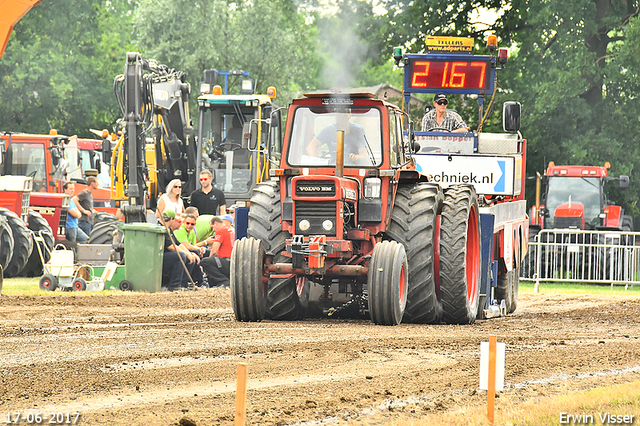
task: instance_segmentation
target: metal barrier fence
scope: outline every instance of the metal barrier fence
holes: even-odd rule
[[[529,243],[529,249],[520,270],[521,279],[535,281],[537,287],[540,281],[591,283],[632,286],[640,283],[640,232],[592,231],[550,229],[540,231]]]

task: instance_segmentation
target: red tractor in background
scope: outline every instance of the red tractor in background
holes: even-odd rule
[[[531,238],[541,229],[552,229],[607,230],[632,231],[633,223],[631,216],[624,214],[624,210],[607,199],[605,192],[605,184],[610,181],[617,180],[620,188],[625,189],[629,187],[629,177],[625,175],[614,177],[609,176],[610,163],[606,162],[603,166],[578,166],[560,165],[550,162],[544,176],[541,180],[545,182],[545,190],[541,200],[540,191],[540,175],[537,183],[536,202],[531,211]]]

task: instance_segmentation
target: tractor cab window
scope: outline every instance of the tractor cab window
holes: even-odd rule
[[[552,228],[556,209],[561,205],[568,203],[581,203],[584,207],[584,220],[586,228],[593,229],[600,223],[601,188],[599,178],[565,177],[553,177],[548,180],[547,195],[545,206],[549,212],[549,217],[545,219],[548,228]]]
[[[251,189],[253,180],[252,175],[252,169],[260,166],[255,164],[255,158],[249,150],[248,140],[243,137],[243,126],[254,118],[254,108],[235,108],[231,105],[218,106],[213,105],[209,108],[201,108],[200,113],[199,140],[202,148],[200,170],[208,170],[212,172],[214,178],[213,185],[227,193],[246,193]]]
[[[389,119],[390,133],[390,140],[391,148],[390,152],[391,158],[391,166],[397,166],[402,163],[404,159],[402,127],[401,119],[401,115],[397,115],[392,112],[394,111],[390,109]]]
[[[10,159],[9,169],[12,170],[10,174],[17,175],[29,176],[33,178],[33,191],[46,191],[46,181],[47,183],[46,169],[45,148],[43,143],[12,143],[9,148],[9,154],[7,158]]]
[[[290,165],[311,167],[324,166],[335,166],[336,162],[337,130],[345,131],[344,144],[344,167],[375,167],[380,165],[382,161],[381,130],[381,115],[380,110],[373,108],[351,108],[347,110],[338,110],[334,107],[322,108],[315,107],[311,108],[301,107],[295,110],[287,159]]]

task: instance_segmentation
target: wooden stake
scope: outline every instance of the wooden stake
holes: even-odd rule
[[[237,386],[235,408],[235,419],[234,426],[244,426],[246,419],[246,404],[247,382],[248,373],[247,375],[248,363],[238,363],[237,374]]]
[[[487,403],[487,415],[490,426],[494,424],[494,414],[495,392],[496,368],[496,356],[497,338],[494,334],[489,337],[489,359],[488,380]]]

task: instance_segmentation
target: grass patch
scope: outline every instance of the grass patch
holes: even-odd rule
[[[113,294],[115,290],[91,291],[61,291],[59,288],[54,291],[43,290],[39,288],[39,277],[29,278],[20,277],[16,278],[5,278],[3,282],[1,294],[9,296],[29,296],[40,295],[44,296],[63,295],[86,295],[88,296],[98,294]],[[118,289],[117,293],[121,293]]]
[[[585,284],[575,283],[541,282],[539,286],[539,293],[550,294],[576,294],[605,295],[618,294],[622,295],[633,294],[640,295],[640,285],[630,286],[626,289],[624,285],[616,285],[612,287],[608,285]],[[527,281],[520,281],[518,290],[522,293],[534,293],[535,282]]]
[[[625,424],[640,424],[640,380],[630,383],[601,387],[585,391],[571,393],[553,397],[534,398],[525,402],[516,402],[517,397],[508,393],[500,395],[496,402],[496,409],[494,417],[494,426],[554,426],[562,424],[579,424],[576,422],[560,423],[561,412],[572,416],[591,415],[594,422],[581,422],[588,424],[603,425],[599,415],[603,416],[607,413],[613,416],[634,416],[633,422]],[[387,422],[375,423],[384,426],[488,426],[486,403],[485,405],[470,405],[449,410],[444,413],[427,414],[420,419],[402,420],[391,420]],[[368,421],[348,423],[352,426],[362,426],[370,424]]]

